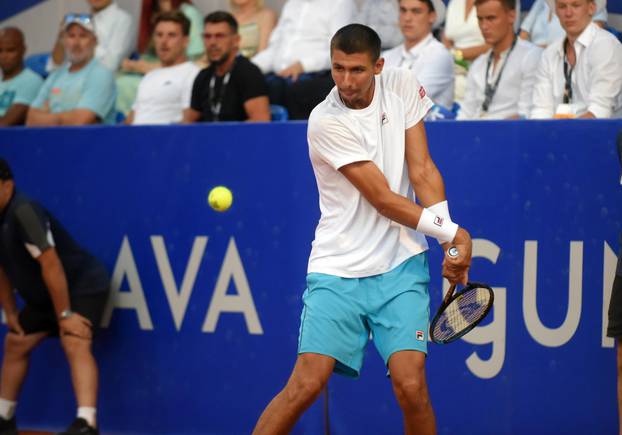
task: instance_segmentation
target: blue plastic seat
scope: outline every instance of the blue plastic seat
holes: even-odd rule
[[[284,106],[272,104],[271,106],[270,104],[271,116],[271,120],[274,121],[286,121],[289,119],[289,115],[287,110]]]
[[[26,67],[39,74],[44,78],[48,77],[48,72],[46,71],[46,67],[48,60],[50,56],[50,53],[40,53],[27,56],[24,61]]]

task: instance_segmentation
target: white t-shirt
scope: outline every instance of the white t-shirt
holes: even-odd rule
[[[187,62],[173,66],[155,69],[145,75],[139,85],[135,102],[132,108],[134,112],[134,119],[133,124],[168,124],[181,122],[183,110],[189,108],[193,84],[196,77],[200,70],[198,66],[191,62]]]
[[[316,230],[308,265],[308,272],[319,272],[348,278],[363,277],[384,273],[394,268],[407,259],[426,250],[428,246],[424,236],[381,215],[343,175],[338,169],[343,166],[358,161],[373,161],[385,176],[392,191],[414,200],[405,159],[405,131],[422,120],[433,104],[413,73],[408,70],[393,69],[376,76],[373,100],[368,107],[358,110],[349,109],[343,104],[335,87],[323,102],[314,109],[309,119],[308,128],[309,152],[319,191],[321,217]]]

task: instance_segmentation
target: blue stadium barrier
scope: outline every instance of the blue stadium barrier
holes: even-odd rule
[[[294,362],[307,258],[319,214],[317,193],[305,143],[306,123],[198,125],[171,127],[102,127],[0,130],[0,154],[12,163],[19,188],[40,201],[60,219],[80,243],[103,260],[113,273],[114,290],[95,349],[101,370],[99,417],[104,433],[135,434],[248,434],[267,401],[284,385]],[[622,221],[622,192],[615,140],[622,121],[445,122],[427,124],[431,152],[444,176],[453,219],[468,228],[476,242],[471,279],[487,282],[496,290],[495,308],[484,324],[458,342],[445,346],[430,345],[427,371],[440,434],[512,435],[601,434],[617,432],[614,342],[603,334]],[[326,397],[321,398],[297,425],[294,434],[324,434],[327,420],[331,434],[400,434],[401,418],[379,355],[370,343],[360,380],[333,377]],[[49,340],[36,352],[18,409],[20,426],[58,430],[73,418],[75,412],[66,363],[57,341]],[[206,194],[215,185],[228,185],[235,195],[232,208],[222,214],[209,208]],[[432,310],[439,305],[441,296],[440,249],[434,241],[430,250]]]

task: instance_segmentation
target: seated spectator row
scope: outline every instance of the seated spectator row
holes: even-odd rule
[[[25,40],[18,28],[8,28],[0,31],[0,64],[3,78],[0,84],[0,125],[76,125],[92,123],[160,124],[228,121],[270,121],[271,104],[286,107],[291,119],[305,119],[333,86],[328,43],[335,31],[358,18],[366,20],[394,45],[389,23],[395,7],[402,43],[384,51],[385,68],[407,68],[413,71],[439,109],[429,116],[463,119],[505,119],[571,117],[622,117],[622,45],[613,35],[600,27],[606,19],[606,0],[544,0],[544,7],[536,2],[517,37],[519,14],[516,0],[451,0],[446,8],[442,0],[403,0],[378,3],[378,13],[374,16],[367,1],[358,13],[354,0],[287,0],[275,26],[276,15],[253,0],[232,0],[233,13],[218,11],[201,18],[200,12],[188,2],[156,0],[145,2],[141,19],[149,25],[142,26],[138,44],[143,54],[137,59],[127,59],[130,44],[127,29],[132,18],[111,0],[88,1],[102,5],[91,14],[68,14],[64,19],[49,64],[52,72],[43,84],[40,77],[24,67]],[[544,24],[539,11],[556,11]],[[477,33],[468,22],[475,20]]]

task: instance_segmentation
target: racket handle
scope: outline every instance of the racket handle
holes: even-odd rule
[[[453,294],[457,285],[458,284],[452,284],[448,290],[443,300],[443,303],[446,304],[449,300]]]

